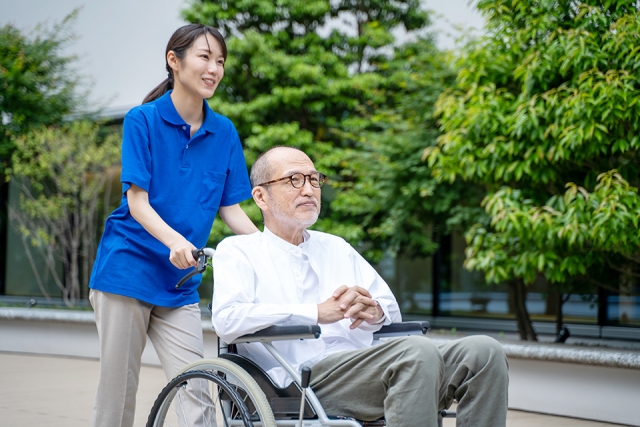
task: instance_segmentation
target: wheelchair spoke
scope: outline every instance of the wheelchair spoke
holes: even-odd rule
[[[239,413],[236,407],[235,403],[231,402],[230,412],[225,408],[230,402],[221,398],[224,391],[216,384],[205,379],[198,379],[194,378],[179,385],[176,389],[175,395],[170,404],[170,408],[166,416],[162,418],[165,427],[188,427],[196,425],[204,427],[229,427],[229,421],[233,414]]]
[[[230,418],[225,412],[222,396],[224,392],[221,388],[218,387],[217,399],[221,404],[215,407],[218,409],[216,410],[220,412],[221,418],[222,419],[224,423],[224,427],[229,427],[228,421]]]
[[[252,378],[244,372],[228,370],[226,365],[222,371],[212,366],[213,369],[193,370],[184,372],[169,382],[157,398],[148,419],[147,427],[225,427],[242,426],[246,427],[261,426],[276,427],[274,419],[264,395],[257,402],[254,396],[260,397],[260,392]],[[268,417],[265,425],[265,413]]]

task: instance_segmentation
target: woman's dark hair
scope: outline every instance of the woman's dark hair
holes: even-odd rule
[[[202,35],[210,34],[219,42],[225,61],[227,57],[227,48],[224,38],[218,30],[210,26],[199,24],[190,24],[181,27],[174,32],[169,41],[166,48],[165,55],[166,69],[168,73],[168,77],[148,94],[147,94],[142,103],[144,104],[155,100],[173,88],[173,84],[174,78],[172,69],[166,61],[166,56],[172,50],[179,60],[183,59],[187,50],[191,47],[197,38]]]

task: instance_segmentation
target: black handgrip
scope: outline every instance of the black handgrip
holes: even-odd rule
[[[197,265],[194,270],[190,272],[184,277],[176,284],[175,288],[178,289],[189,279],[195,275],[203,272],[206,268],[206,264],[207,258],[205,254],[203,249],[196,249],[192,251],[192,255],[197,262]]]
[[[193,251],[193,254],[198,256],[194,256],[194,258],[197,262],[196,270],[200,272],[203,272],[206,268],[207,257],[202,249],[198,249]]]
[[[427,321],[406,321],[408,322],[392,323],[389,325],[384,326],[378,331],[374,333],[374,337],[397,336],[401,335],[422,334],[426,334],[430,328],[430,323]]]
[[[184,277],[176,284],[175,288],[178,289],[189,279],[195,275],[201,273],[201,271],[198,271],[197,269],[190,272]]]
[[[301,386],[302,388],[306,388],[309,386],[311,374],[311,370],[310,368],[306,366],[302,368],[301,375]]]

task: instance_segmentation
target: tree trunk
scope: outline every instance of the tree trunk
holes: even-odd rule
[[[526,306],[526,288],[523,281],[519,279],[514,279],[506,283],[509,291],[509,305],[514,311],[516,318],[519,335],[522,340],[529,341],[537,341],[537,336],[533,328]]]
[[[563,321],[563,307],[564,301],[561,293],[560,295],[558,308],[556,314],[556,335],[558,335],[559,334],[562,327]]]
[[[563,322],[563,309],[564,303],[566,303],[570,298],[572,294],[571,292],[564,295],[562,293],[558,292],[559,296],[559,303],[558,310],[556,316],[556,334],[557,336],[560,332],[562,328]]]

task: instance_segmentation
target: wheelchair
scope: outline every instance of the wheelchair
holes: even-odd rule
[[[235,426],[276,427],[292,426],[307,427],[351,427],[386,426],[385,420],[363,421],[335,414],[327,415],[318,399],[309,385],[311,370],[304,368],[302,372],[296,371],[279,353],[273,345],[275,341],[290,340],[319,339],[322,327],[315,325],[285,326],[275,325],[239,338],[230,343],[224,343],[218,337],[218,357],[206,358],[185,366],[163,389],[156,400],[148,418],[147,427]],[[278,387],[262,368],[246,357],[236,353],[236,344],[261,343],[292,377],[294,381],[285,388]],[[425,335],[431,327],[428,321],[411,321],[384,326],[374,334],[374,340],[383,340],[412,335]],[[179,282],[178,286],[190,277],[205,270],[214,252],[210,247],[194,251],[194,257],[199,260],[196,269]],[[437,414],[439,427],[445,417],[455,418],[455,412],[443,410]]]

